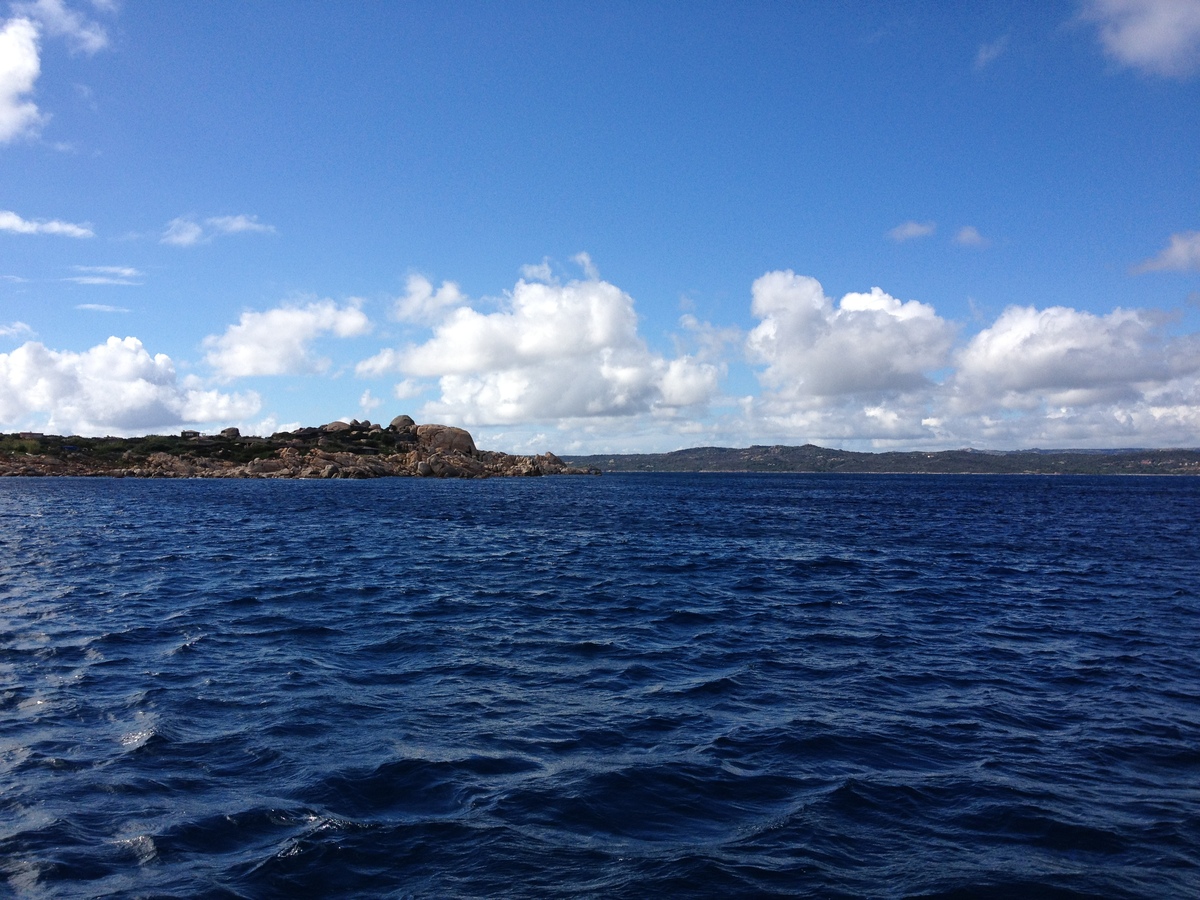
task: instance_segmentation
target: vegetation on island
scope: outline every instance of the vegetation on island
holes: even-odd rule
[[[852,473],[905,474],[1037,474],[1116,475],[1147,474],[1200,475],[1200,450],[1192,449],[1090,451],[1086,450],[1051,450],[985,451],[966,449],[930,452],[858,452],[829,449],[806,443],[802,446],[753,446],[743,449],[703,447],[665,453],[570,456],[563,458],[570,465],[596,468],[605,472],[699,472]]]
[[[409,416],[398,416],[387,426],[354,420],[275,433],[268,438],[242,435],[236,427],[208,436],[195,431],[130,438],[65,436],[25,433],[0,435],[0,475],[29,476],[200,477],[207,478],[367,478],[405,476],[475,478],[564,474],[598,474],[596,470],[568,465],[551,453],[523,456],[477,449],[468,431],[440,424],[417,425]]]
[[[67,436],[28,433],[0,434],[0,475],[106,475],[124,477],[366,478],[396,476],[479,477],[520,475],[677,472],[947,474],[1200,475],[1200,449],[1072,450],[857,452],[815,446],[752,446],[747,449],[704,447],[654,454],[613,454],[559,457],[552,454],[521,456],[477,449],[468,431],[446,425],[416,425],[409,416],[398,416],[387,426],[354,420],[275,433],[269,437],[243,436],[234,427],[212,435],[187,430],[175,435],[149,435],[132,438]]]

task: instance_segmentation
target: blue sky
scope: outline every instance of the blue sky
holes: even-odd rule
[[[1102,0],[995,4],[871,3],[180,4],[35,0],[0,9],[0,429],[124,435],[237,425],[250,434],[347,417],[386,422],[399,413],[469,428],[483,447],[568,453],[809,442],[859,449],[1200,446],[1200,0]]]

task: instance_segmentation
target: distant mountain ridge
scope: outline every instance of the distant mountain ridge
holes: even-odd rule
[[[563,456],[568,465],[595,468],[605,472],[766,472],[793,473],[986,474],[1090,474],[1095,475],[1144,474],[1200,475],[1200,449],[1042,450],[999,451],[966,449],[939,451],[882,452],[876,453],[839,450],[807,444],[800,446],[752,446],[748,448],[699,447],[657,454],[612,454]]]

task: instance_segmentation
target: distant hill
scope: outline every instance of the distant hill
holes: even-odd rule
[[[1106,475],[1151,474],[1200,475],[1200,449],[1088,451],[1084,450],[983,451],[968,449],[931,452],[856,452],[823,448],[812,444],[800,446],[752,446],[746,449],[703,447],[656,454],[614,454],[562,457],[568,465],[595,468],[605,472],[724,472],[962,474],[1077,474]]]

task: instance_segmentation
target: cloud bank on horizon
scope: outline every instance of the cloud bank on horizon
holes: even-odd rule
[[[424,340],[381,349],[354,365],[354,376],[367,395],[392,378],[388,392],[401,399],[429,394],[417,413],[425,419],[479,426],[532,426],[615,435],[660,432],[679,440],[811,436],[831,442],[865,441],[881,447],[1106,445],[1114,443],[1189,444],[1200,431],[1200,335],[1169,336],[1161,312],[1118,309],[1101,316],[1067,307],[1012,306],[967,339],[929,304],[892,297],[879,287],[830,299],[816,279],[787,270],[767,272],[750,286],[755,327],[720,346],[669,356],[652,352],[639,332],[634,298],[599,277],[547,282],[519,280],[490,311],[480,310],[450,282],[437,291],[451,297]],[[73,433],[143,433],[149,430],[237,421],[248,427],[264,405],[259,392],[207,389],[202,377],[177,378],[175,365],[165,353],[152,356],[135,337],[112,338],[81,353],[50,350],[34,339],[0,356],[0,420]],[[203,338],[211,381],[222,384],[253,376],[318,375],[330,371],[332,360],[314,354],[314,344],[367,335],[373,324],[355,299],[342,305],[325,299],[246,312],[223,333]],[[760,390],[756,395],[732,396],[721,387],[729,364],[739,358],[749,360]],[[397,306],[411,310],[414,297],[431,296],[429,282],[415,277]],[[683,315],[680,333],[712,331],[712,326]],[[29,327],[14,322],[8,334],[26,334]]]
[[[104,81],[103,58],[131,51],[143,35],[166,41],[172,24],[132,5],[13,2],[0,26],[0,151],[29,164],[32,184],[0,198],[0,349],[0,429],[124,435],[235,424],[251,433],[391,410],[472,428],[484,446],[564,452],[660,450],[701,444],[814,443],[867,448],[1200,446],[1200,286],[1199,184],[1185,160],[1200,144],[1200,127],[1178,105],[1195,97],[1200,64],[1200,0],[1088,0],[1068,5],[1036,35],[1015,14],[962,47],[958,75],[965,93],[1009,90],[1005,104],[1028,88],[1018,68],[1043,40],[1077,40],[1063,85],[1092,65],[1089,100],[1102,110],[1116,90],[1132,108],[1153,92],[1165,99],[1146,115],[1175,116],[1178,168],[1147,155],[1136,191],[1115,191],[1137,214],[1121,229],[1093,185],[1099,171],[1129,169],[1127,145],[1081,160],[1077,150],[1038,150],[1039,135],[1009,151],[1058,185],[1059,195],[1003,195],[974,174],[983,160],[1002,171],[1005,155],[968,159],[962,181],[942,191],[948,167],[888,154],[860,159],[860,174],[885,163],[914,187],[849,200],[852,180],[833,186],[823,225],[781,210],[777,230],[792,231],[791,253],[757,249],[773,235],[757,213],[743,223],[745,249],[722,272],[723,235],[717,231],[687,263],[657,233],[677,231],[679,245],[699,240],[695,217],[661,219],[634,196],[603,207],[590,199],[561,215],[553,204],[529,212],[531,238],[509,243],[511,210],[535,203],[530,180],[483,232],[471,232],[487,190],[445,148],[439,118],[426,123],[439,155],[392,158],[422,135],[416,106],[393,132],[362,118],[361,164],[327,174],[320,145],[347,140],[345,121],[303,136],[258,107],[288,165],[261,161],[246,137],[209,128],[231,113],[195,98],[186,135],[147,119],[122,119],[122,128],[155,133],[144,181],[137,166],[108,170],[97,120],[133,81]],[[436,218],[412,206],[400,217],[371,199],[371,189],[393,198],[442,181],[436,203],[466,210],[444,234]],[[674,203],[704,211],[722,177],[711,172],[709,185],[672,187]],[[821,109],[820,76],[804,74],[805,102],[835,130],[858,122]],[[623,275],[607,280],[588,253],[526,261],[565,242],[582,244]],[[505,142],[495,173],[538,168],[518,145]],[[831,157],[811,184],[788,168],[776,172],[812,194],[836,169]],[[377,165],[345,210],[337,205],[363,162]],[[974,141],[986,117],[957,135],[949,125],[931,141]],[[519,117],[539,115],[517,95],[502,98]],[[742,184],[743,195],[770,197],[777,183]],[[583,158],[564,178],[576,183],[599,164]],[[57,179],[81,169],[79,194],[66,194]],[[666,159],[653,184],[669,179],[669,167],[713,162]],[[409,262],[386,229],[410,236]],[[64,90],[42,90],[55,69],[63,69]],[[468,97],[460,130],[482,114]],[[1092,119],[1065,127],[1103,129],[1105,112]],[[446,26],[431,13],[419,23],[433,34]],[[305,171],[299,180],[275,180],[289,165]],[[796,140],[786,127],[763,142]],[[449,279],[434,285],[427,258]],[[1164,149],[1151,134],[1137,152]],[[735,98],[721,113],[734,116],[746,101]],[[822,153],[819,140],[794,152]],[[1036,269],[1042,284],[1015,274]],[[669,261],[674,281],[656,274]],[[754,79],[752,66],[729,77]],[[902,108],[876,112],[904,120]],[[372,139],[393,149],[376,156]],[[1039,232],[1039,211],[1054,221]]]

